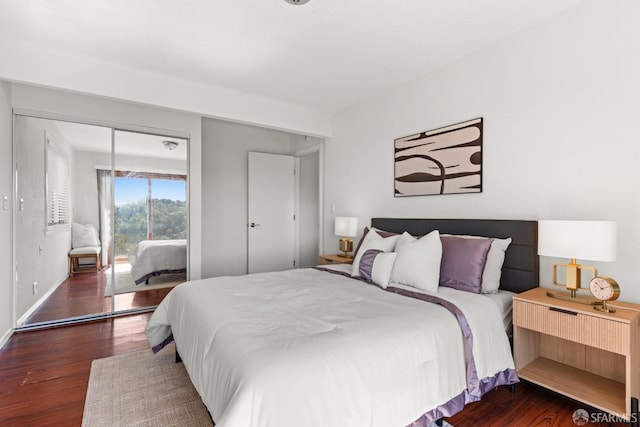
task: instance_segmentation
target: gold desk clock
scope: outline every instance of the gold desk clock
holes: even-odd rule
[[[594,297],[603,302],[602,305],[598,305],[594,306],[594,309],[609,313],[613,313],[616,311],[607,307],[607,301],[617,300],[620,295],[620,290],[619,286],[615,280],[609,277],[597,276],[590,281],[589,288]]]

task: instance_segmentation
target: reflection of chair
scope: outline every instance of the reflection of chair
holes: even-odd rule
[[[88,246],[86,247],[74,248],[69,253],[69,275],[72,276],[75,274],[87,272],[99,272],[101,268],[101,246]],[[80,263],[80,259],[93,259],[93,263]]]
[[[79,273],[92,272],[99,272],[102,266],[101,257],[101,246],[95,229],[92,224],[83,225],[75,223],[72,226],[72,248],[68,254],[69,260],[69,277]]]

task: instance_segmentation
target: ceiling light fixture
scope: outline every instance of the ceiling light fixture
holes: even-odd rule
[[[305,4],[310,0],[284,0],[288,3],[294,5],[301,5]]]
[[[171,151],[178,147],[179,143],[174,141],[169,140],[166,140],[162,141],[162,143],[165,147],[166,148]]]

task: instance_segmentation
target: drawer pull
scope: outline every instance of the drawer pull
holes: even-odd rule
[[[550,310],[566,314],[577,316],[577,315],[579,313],[568,310],[558,308],[554,307],[549,307]]]

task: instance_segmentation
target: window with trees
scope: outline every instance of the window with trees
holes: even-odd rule
[[[116,258],[126,257],[135,247],[137,243],[143,240],[187,239],[186,180],[186,175],[178,175],[136,172],[116,171],[115,176],[115,250]]]

